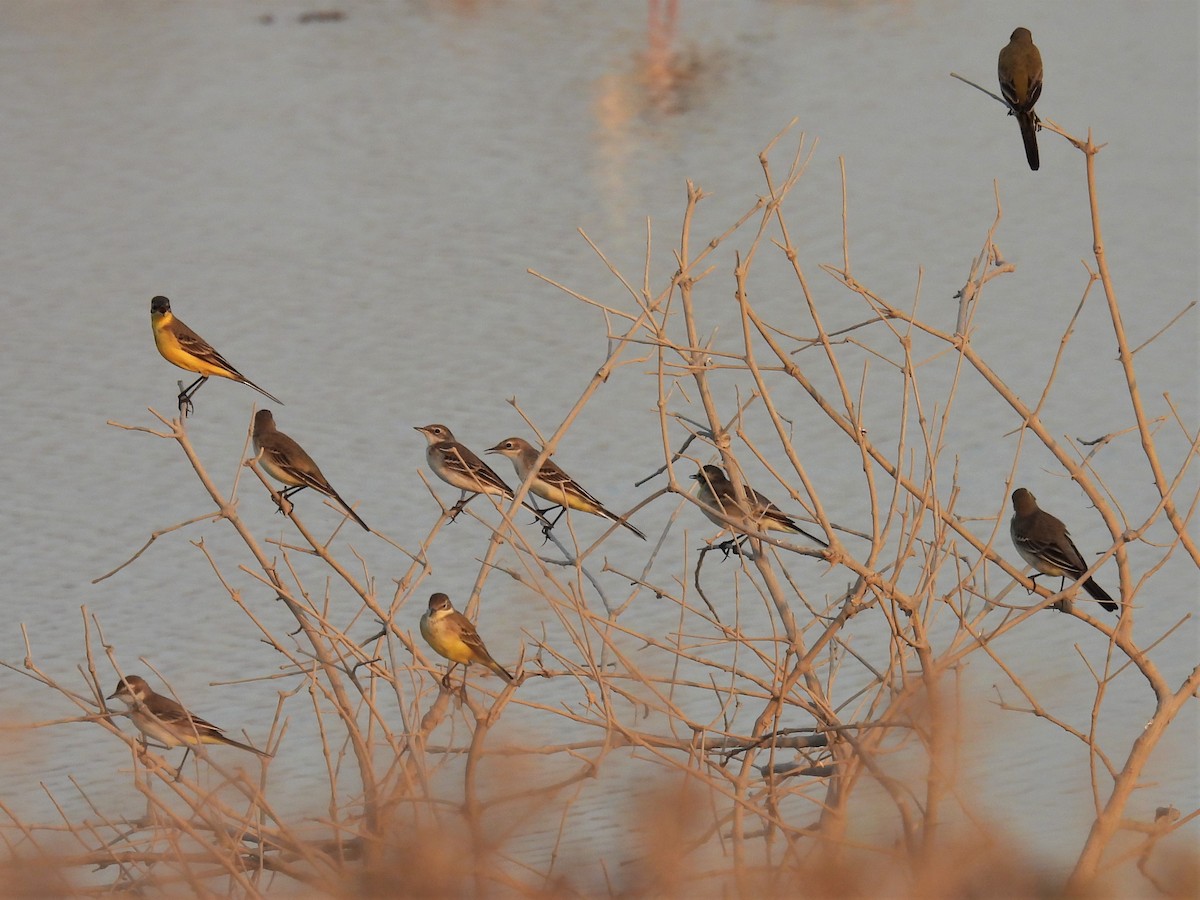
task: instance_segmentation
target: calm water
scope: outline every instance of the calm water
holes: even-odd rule
[[[696,225],[700,241],[723,230],[765,190],[756,153],[794,117],[818,150],[790,208],[795,237],[830,328],[865,316],[816,266],[841,261],[839,156],[845,159],[856,276],[903,307],[920,286],[923,313],[952,330],[958,291],[993,219],[997,185],[1005,214],[996,239],[1019,273],[992,284],[977,319],[976,344],[1027,402],[1039,395],[1060,335],[1084,290],[1091,249],[1081,157],[1062,140],[1043,132],[1041,173],[1027,171],[1015,125],[981,94],[947,76],[952,69],[994,90],[996,53],[1016,24],[1030,26],[1047,62],[1041,114],[1109,145],[1098,163],[1107,250],[1134,346],[1151,336],[1198,294],[1197,12],[1194,4],[1051,4],[684,2],[671,44],[689,73],[675,86],[645,80],[646,10],[642,2],[342,3],[343,22],[299,25],[300,3],[7,2],[0,6],[0,116],[5,134],[0,447],[7,467],[0,658],[17,664],[26,653],[18,625],[26,624],[38,665],[78,685],[85,605],[126,668],[154,662],[202,715],[261,737],[277,686],[211,687],[259,672],[261,644],[191,541],[204,540],[243,591],[255,586],[235,571],[246,555],[222,527],[206,524],[164,535],[136,564],[97,586],[91,581],[124,561],[156,530],[209,511],[206,499],[172,444],[104,424],[155,425],[146,407],[170,414],[178,376],[150,345],[147,302],[158,293],[248,375],[287,402],[275,415],[372,526],[413,550],[437,515],[420,479],[424,442],[411,426],[444,421],[477,450],[527,429],[508,399],[551,434],[605,356],[601,316],[526,273],[532,268],[596,299],[627,310],[630,300],[576,232],[581,228],[639,285],[648,217],[654,225],[654,286],[666,283],[689,177],[710,193]],[[1082,841],[1088,794],[1078,747],[1015,714],[1003,719],[976,768],[981,802],[1052,859],[1070,859]],[[555,458],[616,510],[645,496],[634,484],[662,462],[652,381],[636,365],[622,370],[580,416]],[[53,817],[37,781],[72,803],[68,775],[104,793],[128,752],[85,726],[65,726],[0,755],[0,797],[34,821]],[[1067,351],[1073,381],[1060,383],[1043,411],[1055,434],[1091,439],[1130,425],[1102,296],[1092,293]],[[1085,728],[1093,690],[1072,647],[1102,660],[1103,644],[1061,617],[1004,648],[1029,682],[1060,703],[1081,697],[1071,720]],[[958,509],[993,514],[1016,447],[1011,418],[962,415],[952,439],[965,481]],[[190,435],[221,485],[232,485],[256,394],[222,381],[201,391]],[[1196,315],[1138,355],[1140,386],[1153,416],[1167,415],[1164,391],[1196,427]],[[1182,718],[1133,814],[1196,796],[1194,705]],[[1197,604],[1196,571],[1178,559],[1152,580],[1136,630],[1146,643]],[[1099,527],[1049,458],[1027,450],[1019,476],[1070,522],[1079,545],[1100,547]],[[438,539],[429,585],[462,598],[475,580],[485,532],[464,521]],[[1154,503],[1136,441],[1123,436],[1097,462],[1134,522]],[[749,235],[727,248],[701,294],[722,346],[737,348],[730,255]],[[787,328],[801,299],[783,267],[763,264],[753,298],[767,317]],[[15,674],[0,672],[2,715],[24,721],[69,713]],[[800,443],[831,497],[860,490],[842,445]],[[322,783],[321,759],[304,755],[300,708],[273,774],[293,785]],[[387,596],[407,562],[382,542],[345,531]],[[1141,684],[1106,701],[1114,736],[1136,734],[1148,712]],[[1191,622],[1157,651],[1173,685],[1197,662],[1197,631]],[[256,484],[243,483],[240,510],[264,536],[285,529]],[[672,546],[695,546],[712,532],[693,509],[683,511]],[[486,596],[519,625],[529,613],[510,586],[492,581]],[[500,659],[517,657],[520,629],[495,627],[488,643]],[[1167,470],[1187,451],[1168,415],[1160,431]],[[675,507],[665,499],[637,517],[654,541]],[[608,551],[638,570],[646,549],[618,534]],[[671,631],[675,612],[646,609],[646,630]],[[309,524],[331,525],[335,514],[302,496]],[[591,807],[600,836],[623,807]],[[862,619],[856,640],[877,641],[879,622]],[[840,576],[809,585],[819,596],[842,590]],[[796,142],[787,137],[776,157],[781,173]]]

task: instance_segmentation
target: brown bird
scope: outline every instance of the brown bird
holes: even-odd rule
[[[426,456],[429,467],[440,479],[462,491],[462,496],[454,508],[456,513],[478,494],[490,494],[506,499],[513,499],[514,492],[494,471],[466,446],[456,441],[454,435],[444,424],[430,424],[414,428],[424,434],[428,442]]]
[[[270,476],[289,487],[282,491],[281,498],[286,499],[305,488],[311,488],[337,501],[349,515],[365,530],[371,530],[350,506],[335,491],[316,464],[297,442],[287,435],[277,430],[271,410],[262,409],[256,413],[253,425],[252,436],[259,463]]]
[[[202,744],[223,744],[256,754],[261,757],[270,758],[271,754],[225,736],[220,728],[193,714],[172,698],[158,694],[140,676],[130,675],[122,678],[114,692],[107,699],[118,699],[128,706],[130,720],[143,736],[143,741],[154,740],[169,749],[185,745],[186,751],[176,774],[177,778],[191,749]]]
[[[645,534],[622,517],[608,510],[553,461],[546,459],[530,482],[529,490],[537,496],[563,508],[553,522],[542,529],[547,534],[568,507],[610,519],[627,529],[640,538],[646,540]],[[526,441],[518,437],[510,437],[484,452],[498,454],[508,457],[512,462],[518,478],[523,482],[529,475],[540,452]]]
[[[1033,494],[1025,488],[1019,488],[1012,493],[1014,513],[1010,523],[1011,538],[1021,557],[1041,574],[1077,580],[1084,574],[1088,567],[1082,556],[1072,541],[1063,522],[1039,507]],[[1089,576],[1082,584],[1083,589],[1109,611],[1118,611],[1118,603]],[[1037,580],[1035,574],[1030,580]]]
[[[702,510],[709,519],[719,527],[743,533],[776,531],[802,535],[825,549],[829,546],[827,542],[806,531],[766,497],[744,484],[743,489],[746,500],[746,506],[738,502],[733,486],[723,469],[714,465],[705,465],[691,478],[699,483],[698,497],[703,505]],[[722,515],[734,521],[732,526]]]
[[[1009,43],[1000,51],[998,61],[998,77],[1002,93],[1010,108],[1010,115],[1016,116],[1025,148],[1027,159],[1031,170],[1038,171],[1040,163],[1036,135],[1040,122],[1033,109],[1040,96],[1043,78],[1043,66],[1039,50],[1033,43],[1031,33],[1027,28],[1019,27],[1013,31]]]

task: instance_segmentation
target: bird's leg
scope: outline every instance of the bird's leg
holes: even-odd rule
[[[749,538],[745,535],[738,537],[733,537],[715,546],[723,552],[725,560],[732,554],[736,556],[743,556],[742,546]]]
[[[292,509],[295,504],[289,498],[297,491],[303,490],[304,484],[297,487],[288,487],[280,492],[280,496],[275,500],[276,512],[282,516],[288,516],[292,515]]]
[[[175,782],[179,780],[188,755],[191,751],[191,746],[185,746],[185,753],[177,770],[174,777]]]
[[[294,505],[290,500],[293,495],[307,487],[304,485],[290,487],[283,490],[279,493],[279,501],[277,504],[279,514],[290,515],[291,510]]]
[[[150,747],[166,751],[172,749],[165,744],[155,743],[152,744],[146,736],[142,736],[139,741],[139,756],[144,755],[149,752]]]
[[[450,690],[450,677],[454,669],[458,664],[452,661],[451,663],[441,680],[441,684],[446,690]]]
[[[548,539],[550,532],[557,524],[557,523],[562,517],[566,510],[566,506],[560,506],[558,515],[554,519],[553,521],[543,526],[542,531],[544,537]]]
[[[181,414],[185,418],[192,412],[194,407],[191,399],[194,393],[208,380],[208,376],[201,376],[194,382],[185,389],[181,390],[177,397],[178,407]]]
[[[550,527],[550,522],[545,518],[544,511],[538,508],[536,504],[528,500],[523,501],[523,506],[533,512],[542,523],[544,527]]]
[[[476,496],[480,492],[471,492],[464,489],[459,500],[451,509],[449,517],[449,521],[453,522],[459,513],[461,513],[467,503]]]

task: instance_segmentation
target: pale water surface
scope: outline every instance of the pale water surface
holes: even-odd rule
[[[1027,171],[1015,124],[982,94],[947,76],[952,69],[994,90],[996,53],[1016,24],[1030,26],[1047,62],[1041,114],[1108,145],[1098,164],[1107,249],[1134,346],[1197,297],[1197,12],[1194,4],[683,2],[674,46],[693,67],[687,82],[653,93],[640,78],[647,10],[642,2],[342,2],[343,22],[299,25],[300,3],[6,2],[0,6],[0,118],[4,127],[0,440],[6,474],[0,659],[20,663],[24,622],[38,666],[78,685],[85,605],[126,669],[145,655],[201,714],[260,739],[276,704],[276,684],[212,687],[262,672],[260,639],[190,541],[203,540],[271,626],[287,628],[282,612],[235,568],[246,554],[221,525],[203,524],[165,535],[133,566],[94,586],[158,529],[210,511],[207,500],[173,444],[104,424],[154,425],[146,406],[171,414],[178,373],[152,350],[147,302],[160,292],[240,369],[287,402],[275,413],[370,524],[413,549],[437,515],[420,479],[424,442],[411,426],[445,421],[478,450],[527,427],[505,401],[512,396],[546,434],[555,429],[606,354],[600,315],[526,273],[531,268],[620,309],[631,301],[576,232],[581,228],[640,286],[647,217],[654,223],[654,290],[669,279],[687,178],[710,193],[696,225],[700,241],[723,230],[765,190],[756,155],[794,116],[818,149],[790,207],[795,239],[830,328],[862,320],[863,310],[816,268],[841,261],[840,156],[845,160],[856,276],[903,307],[920,287],[923,312],[952,330],[960,287],[1002,200],[998,244],[1019,271],[989,287],[974,341],[1025,399],[1036,397],[1083,289],[1091,248],[1082,157],[1062,140],[1043,132],[1041,172]],[[974,761],[982,805],[1050,862],[1069,861],[1081,843],[1090,799],[1080,747],[1027,717],[1009,714]],[[555,457],[614,509],[628,509],[646,493],[632,485],[662,462],[651,383],[638,366],[622,369],[583,412]],[[29,821],[54,818],[39,781],[70,806],[72,776],[101,799],[123,791],[128,751],[93,728],[73,724],[0,749],[0,798]],[[1090,295],[1067,351],[1071,375],[1042,411],[1056,434],[1094,439],[1132,423],[1101,294]],[[1101,662],[1105,646],[1069,619],[1050,615],[1002,648],[1032,686],[1057,703],[1078,692],[1074,723],[1085,730],[1093,691],[1074,646]],[[1016,446],[1011,417],[965,416],[959,399],[960,512],[986,517],[1005,507],[1002,487]],[[233,484],[255,393],[224,381],[202,390],[189,432],[219,484]],[[1137,356],[1143,396],[1155,416],[1167,415],[1164,391],[1196,426],[1196,316]],[[1132,813],[1196,803],[1195,704],[1179,721]],[[299,812],[324,814],[302,789],[324,783],[323,765],[300,708],[271,772]],[[1100,525],[1048,456],[1026,453],[1019,477],[1071,523],[1078,544],[1100,547]],[[428,586],[464,597],[474,581],[486,533],[465,519],[438,538]],[[1151,580],[1136,627],[1145,642],[1197,605],[1196,571],[1181,560]],[[489,643],[499,659],[516,659],[530,608],[505,578],[488,583]],[[726,347],[737,348],[730,255],[749,235],[724,250],[700,296]],[[1122,437],[1097,460],[1111,485],[1146,485],[1132,522],[1151,509],[1150,478],[1133,437]],[[753,299],[772,321],[800,323],[798,290],[783,265],[763,263]],[[3,717],[36,721],[70,713],[16,674],[0,673]],[[830,497],[862,493],[843,447],[798,442]],[[407,560],[351,526],[340,535],[362,553],[385,598]],[[627,785],[586,807],[597,848],[616,840],[631,797]],[[1140,685],[1107,698],[1107,723],[1127,741],[1143,725],[1149,699]],[[1189,622],[1156,652],[1173,685],[1197,663],[1197,628]],[[240,510],[263,535],[286,533],[256,482],[242,481]],[[706,521],[685,508],[670,539],[681,549],[712,535]],[[647,548],[617,533],[606,552],[637,572]],[[663,499],[636,518],[655,541],[675,507]],[[650,631],[678,628],[673,606],[658,613],[648,595],[640,621]],[[1170,472],[1187,449],[1170,420],[1160,431]],[[878,617],[852,622],[856,641],[883,640]],[[300,496],[308,523],[331,527],[335,514]],[[783,173],[796,135],[781,141],[775,165]],[[527,689],[554,703],[553,686],[533,680]],[[405,607],[414,630],[426,590]],[[817,597],[844,589],[812,578]],[[980,699],[980,728],[998,715]],[[978,673],[980,698],[994,673]]]

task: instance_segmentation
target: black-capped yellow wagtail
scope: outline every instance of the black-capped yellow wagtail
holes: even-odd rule
[[[744,503],[738,501],[734,488],[723,469],[714,465],[705,465],[691,478],[699,484],[697,496],[702,505],[702,510],[711,521],[720,527],[743,535],[775,531],[801,535],[825,548],[829,546],[827,542],[805,530],[767,498],[743,482]]]
[[[245,377],[206,341],[173,315],[168,298],[156,295],[151,302],[151,323],[156,346],[162,356],[168,361],[185,370],[198,373],[200,377],[177,396],[180,412],[186,415],[192,408],[192,396],[210,376],[219,376],[248,385],[265,396],[282,405],[282,401]]]

